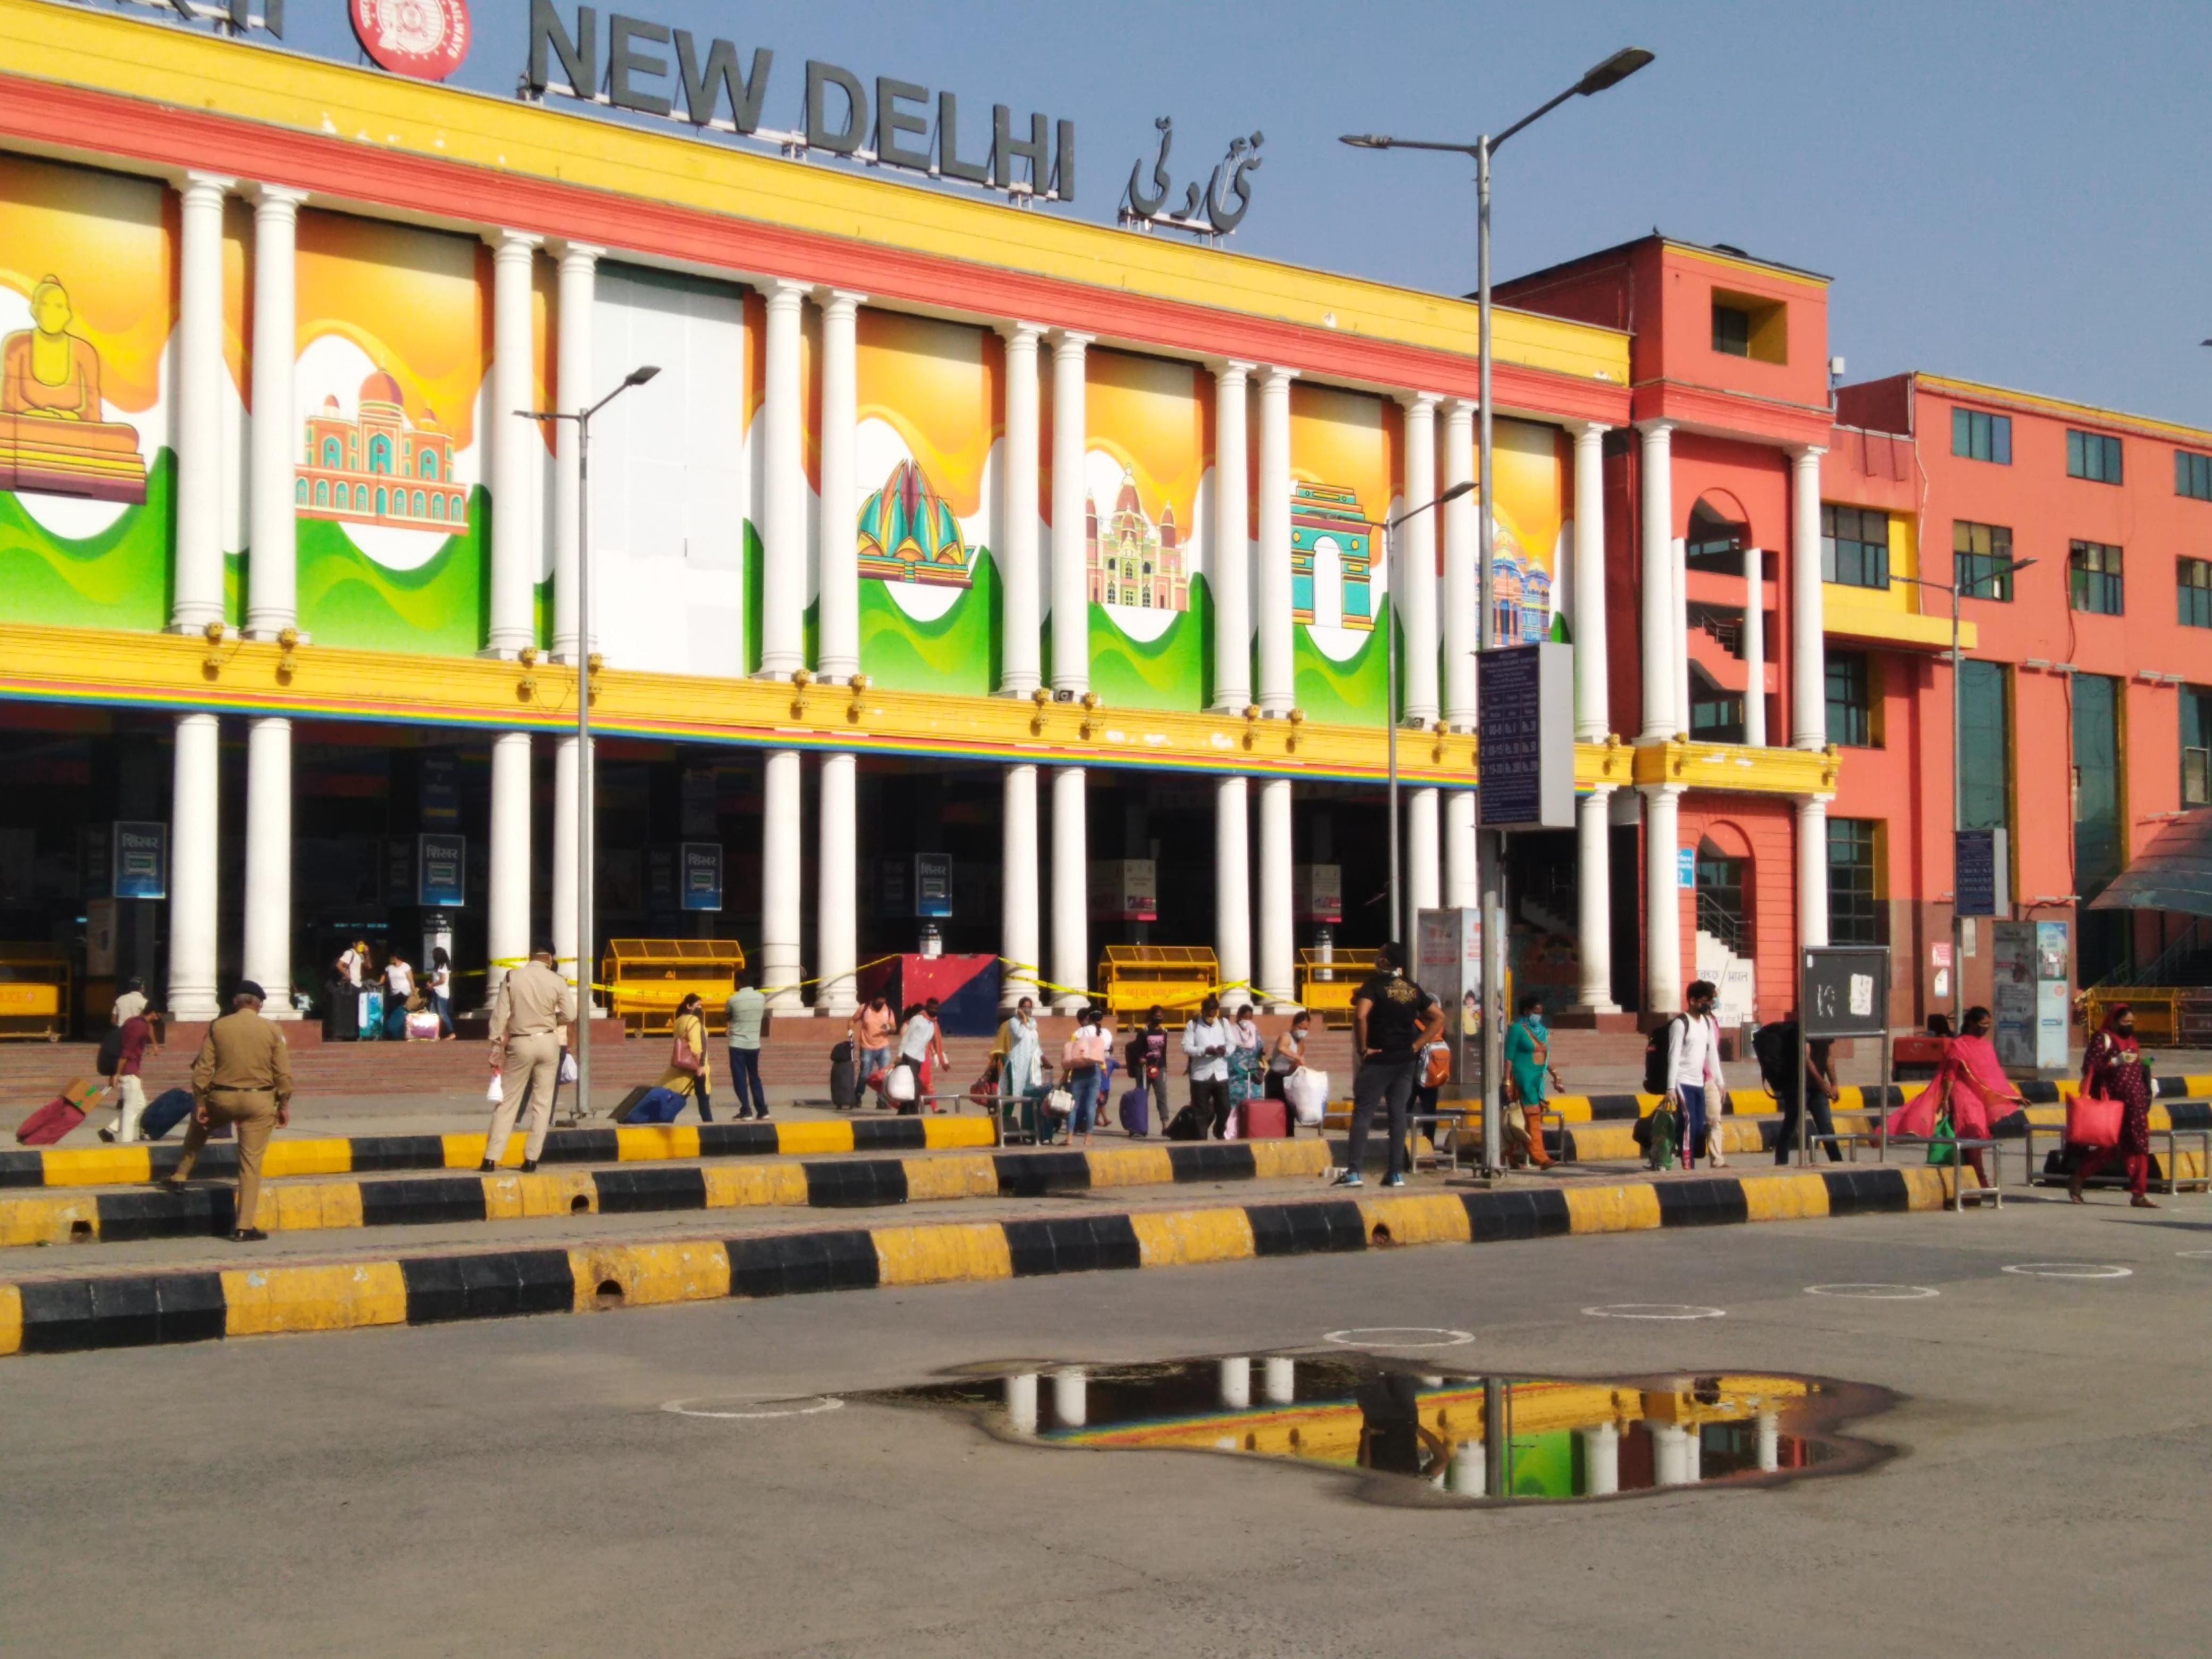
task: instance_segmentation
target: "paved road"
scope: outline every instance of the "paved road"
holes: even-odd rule
[[[2019,1200],[1997,1215],[1891,1217],[1326,1258],[33,1359],[0,1364],[0,1648],[27,1653],[998,1655],[1754,1654],[2092,1654],[2196,1650],[2202,1642],[2203,1498],[2212,1458],[2207,1306],[2212,1206],[2190,1199],[2149,1217],[2106,1202],[2087,1210]],[[659,1407],[689,1395],[775,1397],[897,1385],[975,1359],[1139,1359],[1308,1346],[1334,1328],[1405,1324],[1474,1330],[1453,1360],[1540,1375],[1773,1368],[1875,1381],[1909,1397],[1869,1428],[1905,1454],[1871,1474],[1753,1493],[1688,1491],[1593,1505],[1424,1512],[1361,1504],[1336,1476],[1199,1455],[1046,1452],[991,1442],[958,1419],[869,1407],[753,1423],[680,1418]],[[1644,1325],[1584,1317],[1588,1304],[1688,1299],[1725,1309],[1723,1319]],[[1922,1284],[1940,1297],[1881,1304],[1809,1297],[1803,1286],[1837,1280]],[[2004,1274],[2005,1264],[2064,1260],[2130,1267],[2130,1277],[2071,1282]]]

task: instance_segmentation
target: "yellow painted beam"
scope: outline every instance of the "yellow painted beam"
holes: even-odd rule
[[[1743,793],[1798,795],[1834,793],[1841,764],[1840,752],[1833,744],[1820,751],[1677,740],[1668,744],[1641,745],[1633,751],[1633,780],[1638,785],[1677,783],[1691,788]]]

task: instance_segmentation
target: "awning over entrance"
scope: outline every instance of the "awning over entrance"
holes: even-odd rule
[[[2092,909],[2154,909],[2212,917],[2212,809],[2199,809],[2166,824],[2142,854],[2087,906]]]

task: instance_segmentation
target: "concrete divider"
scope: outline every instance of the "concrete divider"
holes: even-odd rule
[[[746,1237],[422,1255],[391,1260],[44,1278],[0,1285],[0,1354],[49,1352],[196,1341],[235,1336],[431,1323],[641,1305],[1150,1267],[1449,1243],[1480,1243],[1640,1230],[1936,1210],[1948,1197],[1948,1174],[1930,1168],[1891,1165],[1554,1188],[1367,1196],[1164,1211],[768,1233]]]

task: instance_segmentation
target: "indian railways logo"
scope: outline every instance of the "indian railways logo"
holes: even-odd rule
[[[462,64],[470,46],[471,24],[465,0],[349,0],[349,9],[355,33],[363,48],[378,64],[391,71],[428,80],[442,81]]]

